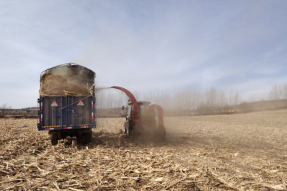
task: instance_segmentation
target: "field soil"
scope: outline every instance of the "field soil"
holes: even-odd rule
[[[259,112],[244,114],[207,116],[169,117],[164,118],[167,136],[164,141],[153,138],[145,137],[134,139],[125,136],[119,133],[123,126],[124,118],[103,118],[97,119],[98,127],[94,130],[92,142],[88,145],[78,145],[74,140],[71,145],[65,140],[60,141],[57,146],[52,146],[47,131],[37,132],[37,119],[0,119],[0,190],[286,190],[287,182],[287,137],[287,110],[276,110],[278,111]]]

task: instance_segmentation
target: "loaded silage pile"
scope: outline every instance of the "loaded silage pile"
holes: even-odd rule
[[[87,96],[91,95],[90,89],[94,84],[95,73],[88,69],[79,65],[71,65],[67,64],[69,65],[58,66],[47,70],[42,73],[40,80],[40,90],[39,92],[41,97],[46,96]]]

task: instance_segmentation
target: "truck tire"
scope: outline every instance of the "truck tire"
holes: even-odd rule
[[[92,132],[87,132],[89,133],[85,133],[83,134],[84,138],[84,142],[85,144],[89,144],[91,142],[92,136]]]
[[[51,144],[53,145],[57,145],[58,143],[58,138],[57,134],[52,134],[50,138],[51,140]]]

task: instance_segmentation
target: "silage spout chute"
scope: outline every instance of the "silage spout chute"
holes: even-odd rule
[[[130,99],[132,103],[133,107],[133,113],[134,123],[137,124],[138,124],[138,112],[137,105],[137,101],[133,94],[131,92],[124,88],[116,86],[112,86],[111,88],[119,89],[120,90],[124,92]]]

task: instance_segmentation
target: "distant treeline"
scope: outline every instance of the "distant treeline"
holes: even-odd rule
[[[32,107],[20,109],[12,109],[12,107],[7,105],[8,104],[2,104],[4,105],[0,106],[0,118],[5,116],[28,117],[36,117],[38,113],[38,107]]]
[[[240,94],[237,92],[225,92],[219,91],[214,88],[211,88],[204,92],[190,90],[180,91],[172,95],[164,92],[155,92],[143,94],[136,92],[133,93],[137,100],[148,101],[161,105],[164,109],[165,115],[199,115],[222,114],[244,113],[248,112],[280,109],[287,108],[287,84],[279,86],[274,86],[269,93],[270,100],[255,101],[251,102],[246,102],[242,100]],[[97,106],[99,116],[106,116],[110,112],[114,116],[120,116],[122,111],[121,112],[120,107],[127,104],[127,96],[123,93],[119,91],[113,91],[105,91],[97,92]],[[118,108],[116,109],[110,109],[112,108]],[[119,114],[116,114],[118,110]]]
[[[287,99],[287,83],[283,83],[285,84],[277,85],[273,86],[269,94],[269,99],[272,100],[276,100]]]
[[[192,110],[196,109],[203,108],[211,110],[215,110],[219,107],[235,105],[239,104],[241,99],[239,93],[230,92],[228,93],[218,91],[214,88],[210,88],[207,92],[191,91],[181,91],[174,94],[163,92],[152,92],[144,94],[141,94],[137,92],[132,92],[138,101],[149,101],[153,103],[161,105],[165,110]],[[97,99],[96,107],[99,109],[118,108],[122,106],[127,104],[128,97],[123,93],[119,91],[106,90],[104,91],[100,91],[96,93]]]
[[[158,104],[162,106],[166,115],[198,115],[221,114],[226,114],[250,112],[254,111],[271,110],[287,108],[287,83],[273,86],[269,93],[269,100],[246,102],[242,100],[240,94],[237,92],[226,92],[220,91],[214,88],[211,88],[204,92],[193,90],[186,90],[177,92],[172,94],[165,92],[152,92],[146,93],[132,92],[138,101],[150,101],[151,103]],[[97,91],[96,94],[96,99],[97,117],[115,117],[124,116],[124,111],[120,108],[127,105],[128,98],[125,93],[118,90],[107,89],[109,90]],[[24,116],[33,115],[37,115],[38,107],[34,107],[21,109],[13,109],[5,103],[0,108],[0,116],[11,115],[20,115]]]
[[[280,100],[268,100],[251,102],[247,103],[248,102],[243,102],[237,105],[233,105],[229,106],[227,105],[222,107],[218,107],[215,109],[210,110],[210,108],[208,107],[201,107],[197,109],[183,110],[171,110],[165,109],[164,111],[164,115],[167,116],[183,116],[204,115],[219,115],[228,114],[245,113],[259,111],[273,110],[282,109],[287,109],[287,99],[284,99]],[[100,118],[111,117],[125,117],[126,111],[126,107],[124,111],[121,107],[117,108],[97,109],[96,116],[96,117]]]

